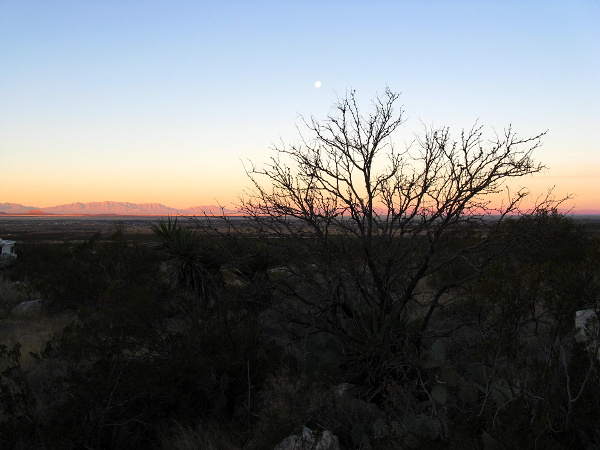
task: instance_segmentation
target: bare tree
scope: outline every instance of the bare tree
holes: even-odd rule
[[[251,166],[247,171],[253,186],[242,201],[241,210],[252,225],[244,231],[260,236],[274,248],[286,249],[278,253],[281,263],[278,287],[290,302],[282,302],[291,321],[310,330],[327,332],[344,340],[347,354],[355,349],[357,354],[411,335],[417,343],[429,330],[435,311],[451,299],[452,290],[477,276],[502,248],[495,247],[495,235],[487,230],[516,211],[527,192],[522,190],[507,196],[502,206],[493,205],[490,195],[502,192],[507,180],[539,172],[544,167],[532,160],[532,152],[537,148],[544,133],[523,139],[509,128],[487,141],[483,138],[481,126],[476,125],[453,141],[448,128],[428,129],[410,145],[398,150],[392,139],[403,125],[403,110],[397,107],[399,95],[386,88],[384,94],[374,99],[371,112],[366,116],[359,107],[354,90],[339,100],[325,120],[319,121],[312,117],[304,122],[309,135],[302,135],[299,143],[275,148],[276,155],[263,167]]]

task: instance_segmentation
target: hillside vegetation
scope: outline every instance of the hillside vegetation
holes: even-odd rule
[[[241,246],[226,239],[209,238],[194,229],[167,220],[157,227],[162,245],[129,242],[123,228],[101,241],[97,235],[80,244],[21,245],[18,264],[3,272],[3,301],[14,305],[28,295],[41,295],[46,310],[29,323],[53,334],[33,360],[15,335],[2,344],[1,437],[6,449],[19,443],[27,448],[69,448],[79,445],[96,448],[271,448],[304,425],[317,430],[327,429],[337,435],[344,448],[424,448],[434,444],[446,448],[499,448],[517,443],[521,448],[584,448],[599,442],[598,353],[592,342],[575,340],[575,311],[598,306],[600,246],[568,218],[550,214],[507,221],[501,229],[535,237],[499,257],[481,277],[445,293],[426,333],[421,332],[424,315],[417,307],[382,329],[369,314],[346,320],[343,333],[314,309],[332,286],[323,278],[322,293],[303,283],[314,267],[306,265],[292,241],[271,246],[268,240],[249,238]],[[476,230],[462,231],[452,245],[471,245],[479,238]],[[440,281],[433,276],[420,286],[418,296],[425,297]],[[308,305],[294,291],[295,286],[316,301]],[[442,276],[453,278],[466,268],[457,267]],[[349,255],[332,255],[330,264],[338,264]],[[6,308],[4,323],[16,323]],[[307,316],[315,322],[307,328]]]
[[[373,101],[373,112],[362,115],[353,92],[338,102],[325,120],[306,119],[307,134],[298,143],[276,149],[276,154],[264,167],[248,167],[252,187],[240,201],[244,218],[200,216],[184,223],[168,217],[151,224],[151,241],[119,224],[108,233],[55,244],[18,242],[19,260],[3,273],[0,295],[6,296],[2,326],[11,330],[0,349],[0,438],[6,448],[56,449],[73,448],[285,449],[294,447],[328,449],[411,449],[597,448],[600,444],[599,341],[597,314],[600,304],[600,240],[556,209],[561,203],[548,194],[527,211],[521,208],[528,192],[504,190],[507,181],[539,172],[544,167],[531,159],[544,134],[522,139],[510,128],[488,140],[477,125],[453,140],[447,128],[427,130],[405,149],[398,152],[391,138],[403,122],[401,109],[393,109],[398,96],[388,90]],[[11,307],[25,295],[44,307],[28,319]],[[489,199],[507,192],[499,207]],[[328,445],[307,442],[314,437],[330,440]]]

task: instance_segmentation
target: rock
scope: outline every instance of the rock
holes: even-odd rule
[[[350,412],[352,416],[361,423],[371,423],[379,419],[386,420],[386,414],[379,409],[374,403],[367,402],[359,398],[360,396],[360,388],[352,384],[347,383],[343,383],[336,386],[332,389],[332,396],[337,410],[341,413],[346,412]]]
[[[587,309],[585,310],[576,311],[575,324],[575,340],[585,344],[588,351],[595,353],[598,360],[600,360],[600,343],[598,338],[599,334],[599,328],[600,324],[596,309]]]
[[[576,332],[575,339],[579,342],[585,342],[589,338],[594,336],[594,327],[596,324],[593,322],[597,320],[597,312],[593,309],[582,310],[576,311],[575,322],[575,326]]]
[[[340,448],[337,436],[333,435],[330,431],[326,430],[322,432],[314,431],[304,426],[301,436],[295,435],[289,436],[274,448],[274,450],[339,450]]]
[[[23,319],[38,319],[42,312],[42,303],[40,299],[22,302],[18,305],[12,309],[11,313],[14,318]]]
[[[18,338],[17,343],[21,345],[20,349],[21,357],[20,362],[22,369],[28,369],[34,365],[36,361],[35,357],[31,354],[40,354],[45,349],[47,341],[50,337],[48,333],[39,333],[35,334],[23,335]]]
[[[349,383],[341,383],[333,388],[332,390],[334,398],[338,401],[348,401],[352,399],[355,399],[359,397],[359,392],[358,388],[354,385]]]
[[[44,349],[49,338],[49,335],[46,333],[40,333],[38,334],[26,335],[18,337],[18,343],[21,344],[21,350],[22,356],[27,355],[31,352],[35,353],[39,353]]]

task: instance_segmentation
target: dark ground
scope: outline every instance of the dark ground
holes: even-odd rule
[[[110,234],[119,226],[124,226],[125,235],[130,239],[145,241],[153,239],[153,234],[149,228],[150,224],[161,218],[156,216],[0,216],[0,238],[19,242],[40,243],[48,243],[67,240],[76,241],[86,239],[95,233]],[[577,222],[583,224],[588,231],[595,233],[600,233],[600,215],[573,215],[573,219]],[[182,224],[190,220],[186,217],[179,217]]]
[[[88,238],[95,233],[109,234],[115,231],[116,227],[125,226],[125,234],[130,238],[143,240],[152,236],[149,225],[159,219],[159,217],[149,216],[77,216],[41,217],[9,216],[0,218],[0,238],[22,242],[38,243],[69,240],[76,241]]]

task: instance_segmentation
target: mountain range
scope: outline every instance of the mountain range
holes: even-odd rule
[[[223,208],[213,205],[199,206],[195,206],[184,209],[178,209],[170,207],[157,203],[133,203],[125,202],[103,201],[105,202],[74,203],[48,207],[28,206],[15,203],[0,203],[0,214],[31,215],[42,215],[46,214],[65,215],[161,215],[195,215],[212,214],[219,215],[223,214],[228,215],[233,215],[237,214],[237,210]]]
[[[15,203],[0,203],[0,215],[122,215],[158,215],[162,216],[173,215],[201,215],[205,214],[212,215],[235,215],[239,214],[237,210],[224,208],[215,205],[195,206],[184,209],[178,209],[166,206],[159,203],[133,203],[125,202],[103,201],[105,202],[74,203],[48,207],[28,206]],[[600,210],[585,209],[565,211],[569,214],[584,215],[600,215]]]

